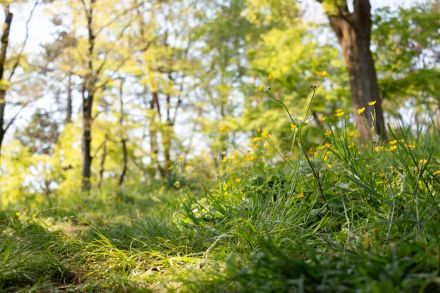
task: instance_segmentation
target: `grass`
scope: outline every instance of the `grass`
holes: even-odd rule
[[[0,291],[46,292],[56,290],[98,292],[106,291],[119,292],[171,291],[192,292],[440,292],[440,214],[440,177],[436,171],[440,169],[440,148],[435,127],[425,134],[412,134],[400,130],[392,133],[391,143],[358,147],[349,128],[329,124],[334,133],[306,153],[287,154],[285,158],[277,160],[267,154],[264,144],[270,137],[258,141],[254,147],[255,158],[231,157],[222,164],[217,182],[209,186],[184,186],[160,191],[159,188],[139,186],[125,189],[125,193],[116,193],[109,188],[86,196],[75,193],[51,206],[46,203],[21,202],[0,212],[1,235],[0,248]]]

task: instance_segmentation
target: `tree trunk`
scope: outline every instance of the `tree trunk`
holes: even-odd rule
[[[107,156],[107,142],[108,138],[106,133],[105,138],[103,144],[103,150],[101,156],[99,173],[98,188],[101,189],[104,177],[105,168],[105,164]]]
[[[119,87],[120,105],[120,118],[119,116],[120,130],[121,142],[123,159],[122,166],[122,170],[119,178],[118,185],[121,186],[123,185],[127,170],[128,166],[127,142],[127,139],[125,135],[124,122],[124,110],[123,91],[123,87],[124,81],[125,80],[121,79],[120,88]]]
[[[155,163],[159,172],[162,178],[166,177],[163,169],[161,165],[158,157],[159,153],[159,148],[157,136],[157,132],[158,124],[156,120],[156,115],[158,115],[160,120],[161,115],[160,112],[160,107],[158,97],[158,92],[152,92],[152,98],[150,104],[151,117],[150,130],[150,141],[151,155],[152,169]]]
[[[91,186],[91,166],[92,162],[91,149],[92,133],[91,129],[92,125],[92,111],[93,93],[87,93],[87,97],[84,92],[83,103],[83,123],[82,146],[82,156],[83,160],[82,177],[82,190],[86,192],[90,190]]]
[[[93,17],[95,0],[91,0],[89,8],[84,5],[87,22],[88,40],[88,59],[87,63],[88,75],[84,78],[83,99],[83,124],[82,147],[83,168],[82,171],[82,190],[88,192],[91,187],[91,179],[92,171],[91,173],[92,158],[91,153],[92,131],[92,113],[94,97],[96,92],[96,78],[93,64],[95,41],[95,36],[93,30]]]
[[[340,7],[338,15],[329,15],[330,24],[338,39],[341,46],[344,59],[349,75],[351,94],[357,127],[361,135],[361,141],[365,143],[371,140],[370,129],[374,129],[381,139],[385,140],[387,136],[382,106],[382,100],[380,96],[378,82],[372,53],[370,49],[372,24],[371,15],[371,7],[368,0],[354,1],[354,12],[349,12],[347,7]],[[356,110],[364,107],[366,108],[363,114],[359,115]],[[373,107],[368,104],[376,100],[376,104]]]
[[[5,65],[6,61],[8,45],[9,41],[9,37],[11,22],[12,24],[13,14],[9,10],[9,5],[4,5],[5,18],[3,26],[2,34],[1,38],[0,61],[0,81],[3,82],[4,78]],[[1,83],[0,88],[0,158],[1,156],[2,146],[4,137],[8,127],[5,127],[5,118],[6,96],[6,85]]]
[[[67,124],[71,122],[72,118],[73,107],[72,106],[72,73],[69,73],[68,77],[67,90],[67,100],[66,109],[65,124]]]

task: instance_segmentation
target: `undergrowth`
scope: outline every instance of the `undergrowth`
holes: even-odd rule
[[[170,291],[197,292],[440,292],[440,214],[440,146],[438,142],[439,127],[435,123],[424,133],[401,128],[390,131],[390,141],[358,145],[356,132],[351,128],[349,120],[336,112],[337,119],[328,119],[319,144],[303,149],[308,135],[307,116],[302,122],[292,119],[292,148],[290,152],[280,152],[269,133],[259,130],[253,140],[252,153],[241,154],[240,149],[223,158],[215,185],[182,186],[165,188],[158,186],[136,186],[115,192],[112,188],[94,191],[88,195],[76,193],[53,204],[32,202],[30,197],[0,212],[0,291],[44,292],[55,290],[97,292],[107,291],[120,292]],[[275,158],[269,154],[270,149],[279,154]]]

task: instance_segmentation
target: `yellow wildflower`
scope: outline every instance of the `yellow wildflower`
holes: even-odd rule
[[[229,129],[227,126],[221,126],[219,130],[220,133],[223,134],[224,134],[228,133]]]
[[[391,150],[389,151],[394,151],[398,148],[397,147],[396,145],[392,145],[392,147],[391,145],[389,149]]]
[[[260,133],[261,132],[261,128],[259,127],[257,128],[256,129],[257,133]]]
[[[271,136],[270,135],[265,129],[263,132],[262,130],[261,136],[266,139],[267,139]]]
[[[265,88],[265,84],[263,83],[258,87],[258,91],[263,92]]]
[[[420,161],[419,159],[419,164],[422,165],[423,165],[427,164],[427,160],[425,159],[421,159]]]
[[[235,181],[236,183],[240,183],[241,182],[241,178],[236,178]]]
[[[253,143],[257,143],[262,140],[262,137],[254,137],[252,140]]]
[[[344,111],[337,111],[335,114],[336,117],[342,117],[344,115]]]
[[[302,200],[304,199],[304,194],[305,193],[301,192],[297,194],[297,199]]]
[[[318,120],[322,122],[326,121],[327,117],[325,116],[321,116],[317,119],[320,119]]]
[[[296,130],[298,128],[297,125],[296,125],[292,123],[291,125],[290,123],[291,129],[292,131]]]
[[[406,146],[410,149],[414,149],[416,146],[413,144],[409,144]]]
[[[254,160],[254,156],[251,154],[249,154],[245,156],[245,160],[248,161],[253,161]]]
[[[320,71],[315,74],[320,78],[324,78],[328,75],[327,71],[323,70],[325,71]]]
[[[363,107],[361,109],[360,107],[357,111],[358,114],[362,114],[365,110],[367,108]]]
[[[368,103],[370,106],[374,106],[375,105],[377,101],[375,100],[372,101]]]
[[[324,136],[328,137],[331,136],[333,135],[331,134],[333,134],[331,130],[327,130],[324,132]]]
[[[165,188],[165,186],[161,186],[159,190],[160,193],[164,192]]]
[[[191,165],[187,165],[186,164],[185,169],[191,169],[194,167]]]
[[[269,73],[268,78],[268,80],[270,80],[274,79],[274,77],[273,73]]]
[[[178,161],[183,161],[184,157],[181,155],[179,156],[178,157]]]
[[[226,156],[224,156],[221,161],[223,163],[224,163],[228,161],[228,157]]]
[[[440,169],[435,171],[434,170],[433,175],[440,175]]]
[[[389,145],[393,146],[397,144],[397,140],[391,140],[393,141],[389,141]]]

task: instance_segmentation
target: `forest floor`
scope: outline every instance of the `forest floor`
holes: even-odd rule
[[[209,189],[190,187],[183,180],[181,187],[132,187],[116,193],[109,188],[83,195],[79,193],[63,198],[54,198],[50,206],[44,200],[31,197],[0,211],[0,291],[11,292],[90,291],[132,292],[163,291],[198,292],[354,292],[433,292],[440,292],[440,214],[439,146],[437,137],[425,135],[410,143],[399,138],[380,148],[360,151],[336,140],[331,141],[333,155],[320,170],[322,176],[316,181],[310,169],[300,159],[286,164],[271,165],[255,160],[250,167],[234,167],[233,171],[224,173]]]

